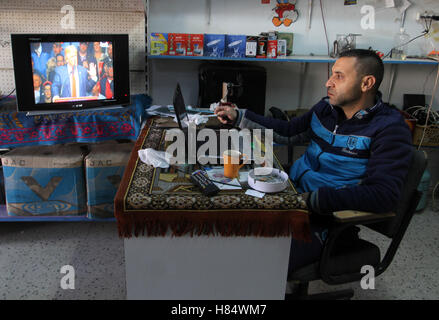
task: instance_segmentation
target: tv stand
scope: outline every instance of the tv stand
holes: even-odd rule
[[[94,108],[77,110],[57,110],[37,111],[28,111],[25,116],[45,115],[51,114],[70,113],[75,113],[85,111],[89,112],[96,111],[101,111],[119,109],[125,107],[121,105],[118,105],[109,107],[101,108],[103,107],[98,108]]]

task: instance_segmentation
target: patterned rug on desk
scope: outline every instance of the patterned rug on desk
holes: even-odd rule
[[[173,168],[167,169],[155,168],[140,161],[137,155],[139,149],[152,148],[158,150],[165,150],[165,130],[154,126],[151,120],[151,126],[145,127],[134,148],[115,202],[120,234],[122,236],[131,236],[131,232],[134,225],[136,235],[145,231],[150,235],[164,234],[169,226],[173,230],[173,235],[182,235],[186,233],[202,233],[213,234],[215,230],[222,235],[284,236],[293,234],[295,238],[306,239],[309,226],[308,215],[304,208],[304,204],[291,182],[283,192],[272,194],[266,194],[262,199],[244,194],[246,190],[222,190],[216,196],[208,197],[202,194],[199,189],[190,182],[189,175]],[[196,164],[185,172],[189,172],[197,169]]]

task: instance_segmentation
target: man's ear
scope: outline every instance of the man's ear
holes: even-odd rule
[[[370,90],[374,87],[376,82],[376,78],[374,76],[370,75],[366,76],[364,76],[362,80],[361,87],[362,92],[366,92]]]

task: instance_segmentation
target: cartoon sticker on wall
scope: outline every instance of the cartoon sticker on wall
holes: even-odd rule
[[[272,9],[274,12],[274,16],[272,20],[273,24],[277,27],[281,26],[282,24],[287,27],[293,23],[298,20],[299,14],[296,8],[296,0],[291,1],[287,0],[277,0],[277,4],[276,7]]]

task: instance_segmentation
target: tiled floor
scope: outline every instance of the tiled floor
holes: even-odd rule
[[[126,299],[123,239],[118,238],[116,224],[111,222],[81,222],[77,223],[68,222],[64,223],[0,223],[0,300],[5,299]],[[330,291],[340,288],[350,287],[355,290],[355,299],[439,299],[439,278],[437,271],[439,264],[439,213],[426,209],[423,213],[415,215],[395,258],[388,270],[375,280],[375,290],[362,290],[359,283],[340,286],[329,286],[321,282],[315,282],[310,285],[310,293]],[[63,275],[59,272],[64,264],[75,267],[75,290],[64,290],[59,286]],[[385,238],[367,230],[362,230],[361,237],[369,239],[376,238],[383,250],[388,242]]]

